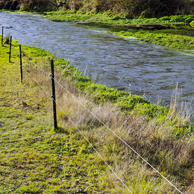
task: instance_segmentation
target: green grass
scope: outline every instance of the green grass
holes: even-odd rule
[[[102,161],[91,147],[80,135],[74,127],[64,128],[61,127],[62,133],[57,133],[53,128],[51,103],[50,98],[45,97],[37,99],[37,92],[41,89],[31,81],[27,82],[27,75],[24,74],[25,85],[20,83],[20,73],[19,64],[17,58],[19,57],[16,50],[12,53],[12,62],[8,64],[8,46],[6,46],[0,48],[0,54],[1,58],[0,69],[1,76],[0,81],[1,85],[0,90],[0,129],[1,133],[0,140],[0,193],[74,193],[78,192],[97,193],[101,193],[105,192],[113,193],[117,191],[113,183],[109,179],[106,173],[107,167]],[[44,53],[37,51],[42,54]]]
[[[98,155],[81,135],[67,117],[68,116],[72,119],[84,134],[123,180],[133,193],[177,193],[174,189],[158,175],[144,164],[134,153],[125,146],[100,123],[94,118],[69,95],[56,85],[57,101],[64,110],[57,109],[58,120],[60,127],[57,131],[53,129],[52,104],[49,96],[45,95],[44,91],[24,72],[24,83],[20,84],[19,60],[18,49],[18,43],[14,42],[12,57],[12,62],[8,64],[8,44],[0,48],[1,61],[0,66],[1,75],[0,80],[0,129],[1,133],[0,142],[0,193],[74,193],[78,192],[95,193],[129,193],[104,163]],[[173,106],[169,111],[167,108],[152,104],[142,97],[94,83],[88,77],[84,76],[66,60],[56,59],[54,55],[42,49],[22,45],[24,67],[44,88],[50,92],[50,78],[38,69],[43,67],[45,71],[50,72],[49,59],[55,59],[56,77],[67,88],[86,106],[91,110],[105,123],[128,143],[178,187],[188,193],[192,193],[193,169],[193,128],[187,119],[177,115]],[[26,60],[27,57],[39,67]]]
[[[110,32],[114,34],[119,36],[130,37],[134,37],[141,41],[149,43],[172,48],[194,50],[194,37],[193,27],[189,25],[194,19],[194,15],[183,15],[167,16],[159,18],[147,18],[129,19],[124,16],[116,16],[109,13],[105,13],[103,14],[99,13],[97,14],[77,12],[75,11],[58,11],[56,12],[47,12],[45,17],[50,20],[59,22],[66,21],[84,21],[88,23],[85,25],[92,25],[102,27],[107,27],[111,29]],[[154,30],[158,25],[162,26],[167,29]],[[133,30],[133,28],[139,28],[139,30]],[[150,27],[153,30],[149,30]]]
[[[155,44],[161,46],[166,46],[166,47],[182,49],[193,50],[194,48],[194,37],[190,36],[182,35],[181,32],[176,32],[175,29],[172,33],[172,30],[166,31],[168,30],[162,31],[157,31],[135,30],[128,30],[122,31],[117,29],[113,29],[111,30],[113,34],[124,37],[136,37],[138,40],[143,41],[147,43]],[[178,33],[176,34],[173,33]]]
[[[92,22],[90,23],[95,22],[97,26],[97,24],[98,22],[104,25],[111,25],[116,23],[121,24],[129,23],[127,19],[123,17],[123,18],[118,17],[118,20],[117,17],[109,14],[103,14],[99,13],[97,14],[89,13],[84,13],[80,11],[58,11],[54,12],[47,12],[45,13],[45,17],[50,20],[55,21],[61,22],[64,21],[81,21]]]
[[[128,16],[122,15],[114,15],[111,13],[106,12],[104,13],[97,13],[97,14],[89,12],[85,13],[81,11],[72,11],[68,10],[66,11],[59,11],[45,12],[46,18],[51,20],[54,21],[79,21],[96,22],[96,23],[100,22],[104,24],[105,25],[122,25],[126,24],[131,25],[149,25],[153,24],[168,25],[187,25],[194,20],[194,15],[181,15],[167,16],[159,18],[144,18],[130,19],[126,17]]]
[[[194,31],[192,22],[194,19],[194,15],[183,15],[167,16],[159,18],[147,18],[129,19],[125,16],[117,16],[110,13],[100,13],[96,14],[88,12],[89,13],[84,13],[81,11],[71,11],[61,11],[45,12],[44,14],[47,19],[58,22],[64,22],[62,21],[71,22],[78,22],[80,21],[87,22],[83,25],[89,25],[110,28],[109,32],[115,35],[123,37],[127,37],[131,38],[132,37],[144,42],[158,45],[176,49],[180,49],[193,50],[194,48]],[[158,28],[156,27],[159,26],[159,30],[153,30]],[[160,29],[161,25],[164,29]]]

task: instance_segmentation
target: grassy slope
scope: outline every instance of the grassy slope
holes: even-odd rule
[[[59,123],[61,124],[60,133],[56,133],[52,127],[51,102],[33,81],[27,77],[25,72],[25,85],[20,85],[18,62],[16,63],[18,56],[17,52],[14,53],[13,62],[8,64],[7,46],[0,48],[1,62],[1,81],[0,128],[1,132],[0,143],[1,147],[0,156],[0,193],[23,193],[27,192],[42,193],[74,193],[80,191],[84,191],[88,193],[128,193],[113,175],[107,167],[81,136],[67,118],[66,114],[73,119],[86,136],[114,169],[123,179],[133,193],[146,193],[150,192],[163,193],[177,193],[174,189],[144,164],[141,163],[132,152],[123,145],[97,121],[66,94],[61,92],[61,88],[57,88],[58,101],[65,111],[65,115],[63,111],[58,110]],[[193,146],[189,124],[182,118],[177,118],[172,111],[167,114],[162,107],[158,114],[157,106],[153,106],[138,96],[132,96],[104,86],[92,83],[89,79],[83,76],[66,61],[59,59],[55,59],[55,63],[57,68],[66,78],[67,87],[88,107],[113,129],[127,142],[131,145],[149,161],[158,168],[163,175],[167,176],[181,189],[191,193],[193,176],[192,163],[193,160],[192,155]],[[45,70],[48,70],[48,57],[54,57],[41,49],[24,47],[26,56],[30,58],[39,65],[44,66]],[[49,79],[32,65],[26,62],[25,67],[44,87],[45,89],[49,90]],[[122,111],[134,110],[133,114],[124,116],[120,111],[120,107]],[[87,94],[92,95],[93,100],[77,91],[76,86]],[[173,128],[181,132],[176,138],[172,133]],[[106,102],[106,105],[98,105],[96,104]],[[107,100],[114,102],[114,104],[107,103]],[[157,117],[150,121],[155,115]]]
[[[20,84],[20,77],[18,61],[18,52],[13,53],[12,63],[8,63],[8,46],[0,47],[0,58],[1,56],[0,70],[1,76],[0,81],[1,85],[0,90],[0,129],[1,133],[0,140],[0,193],[74,193],[84,191],[88,193],[101,193],[105,192],[112,193],[118,191],[105,172],[107,168],[101,160],[82,137],[77,133],[73,127],[66,128],[62,133],[56,133],[53,129],[52,125],[51,104],[50,99],[45,96],[36,84],[27,78],[24,72],[24,79],[25,85]]]
[[[93,25],[105,27],[109,27],[113,28],[110,33],[121,36],[129,37],[133,36],[142,41],[163,46],[171,47],[172,48],[185,49],[194,50],[194,37],[193,28],[188,24],[194,20],[194,15],[188,16],[175,16],[159,18],[159,19],[155,18],[147,19],[149,18],[141,19],[133,19],[131,20],[124,17],[114,16],[110,14],[92,14],[88,13],[84,14],[78,10],[77,14],[75,11],[59,11],[55,12],[48,12],[46,18],[55,21],[84,21],[89,23],[86,25]],[[160,25],[172,27],[172,29],[150,30],[135,30],[134,27],[142,26],[147,27],[150,25]],[[177,26],[178,24],[182,26],[182,29]],[[131,27],[133,29],[127,29]]]

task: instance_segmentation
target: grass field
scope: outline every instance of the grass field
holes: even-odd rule
[[[120,92],[114,89],[109,89],[102,85],[95,84],[87,77],[83,76],[65,60],[57,59],[50,53],[38,48],[22,46],[23,53],[24,79],[22,85],[20,79],[20,73],[18,47],[18,43],[13,41],[13,49],[11,63],[8,62],[9,45],[0,46],[0,71],[1,75],[0,80],[0,133],[0,193],[128,193],[179,193],[176,189],[166,181],[154,170],[149,167],[100,122],[87,111],[79,102],[80,102],[90,110],[112,130],[139,153],[152,165],[156,168],[178,188],[188,194],[194,192],[193,187],[194,174],[193,169],[193,153],[194,148],[193,137],[193,129],[187,118],[182,117],[176,114],[172,105],[170,110],[151,104],[141,97]],[[52,102],[50,96],[45,91],[51,94],[50,66],[49,62],[52,57],[55,61],[56,71],[56,78],[61,85],[56,84],[57,103],[61,108],[57,107],[57,114],[59,129],[53,129]],[[114,171],[123,180],[124,186],[104,162],[102,158],[109,164]],[[72,94],[66,92],[63,87]],[[100,153],[100,158],[96,150]]]
[[[106,166],[87,142],[83,139],[75,128],[70,125],[66,127],[61,126],[59,132],[56,132],[53,127],[52,110],[52,105],[50,97],[45,94],[34,81],[27,76],[29,76],[24,70],[24,84],[20,84],[20,72],[18,52],[14,51],[12,54],[12,62],[8,63],[8,45],[0,48],[1,63],[0,64],[1,79],[0,96],[0,129],[1,133],[0,140],[0,193],[101,193],[106,192],[113,193],[119,190],[113,184],[118,182],[109,179],[108,170]],[[40,82],[48,87],[50,86],[50,79],[44,75],[37,71],[31,71],[30,73]],[[28,63],[24,63],[29,72]]]

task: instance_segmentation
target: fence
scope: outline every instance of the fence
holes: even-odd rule
[[[173,187],[180,193],[183,194],[175,185],[164,176],[154,167],[147,161],[134,149],[125,141],[115,132],[111,129],[101,120],[91,111],[81,102],[66,88],[55,78],[54,73],[54,61],[52,60],[50,61],[51,69],[51,74],[48,74],[44,69],[40,67],[35,64],[34,65],[49,76],[51,77],[52,89],[52,96],[51,96],[53,103],[53,118],[54,128],[56,129],[58,128],[57,123],[57,116],[56,107],[58,106],[61,110],[66,116],[69,120],[79,132],[82,136],[91,146],[98,155],[104,162],[107,166],[128,191],[129,193],[133,193],[125,183],[118,175],[103,157],[97,150],[94,145],[90,142],[82,132],[76,125],[74,121],[66,114],[62,107],[58,104],[56,100],[55,89],[55,84],[58,84],[65,92],[69,94],[85,109],[96,119],[104,126],[129,149],[133,152],[141,159],[151,168],[158,174]],[[46,94],[47,94],[49,98],[50,96],[49,92],[45,90],[41,84],[34,79],[27,70],[23,67],[22,62],[22,58],[25,57],[22,53],[22,48],[20,44],[18,49],[20,56],[20,65],[21,83],[23,83],[24,82],[23,77],[23,69],[25,72],[45,93]],[[9,39],[9,62],[11,62],[12,43],[12,36],[10,36]],[[2,39],[1,43],[3,47],[3,39],[4,29],[2,26]],[[25,58],[29,60],[27,57]]]

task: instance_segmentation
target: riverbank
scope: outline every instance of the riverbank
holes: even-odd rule
[[[128,148],[121,142],[103,125],[75,100],[74,96],[80,101],[111,129],[153,165],[165,176],[172,181],[180,189],[186,193],[193,192],[193,146],[193,128],[188,119],[177,115],[173,106],[169,109],[152,104],[144,98],[101,85],[93,83],[90,78],[83,75],[67,61],[56,58],[48,52],[38,48],[22,46],[24,56],[24,67],[27,71],[24,75],[24,85],[19,83],[18,52],[13,52],[12,63],[7,63],[8,57],[8,46],[4,45],[1,49],[1,64],[2,84],[1,91],[2,95],[0,129],[3,134],[1,138],[1,180],[1,191],[9,193],[11,189],[24,192],[28,191],[41,193],[63,191],[75,192],[81,189],[86,192],[128,193],[122,184],[114,177],[112,173],[82,136],[71,122],[72,120],[112,167],[133,193],[147,192],[168,193],[176,193],[175,189],[161,178],[159,174],[149,168]],[[72,93],[74,97],[62,90],[61,86],[57,85],[57,101],[62,108],[57,111],[60,127],[58,131],[52,130],[52,111],[50,97],[46,97],[44,91],[31,79],[30,74],[46,90],[50,91],[48,75],[44,73],[49,71],[49,62],[51,58],[55,60],[56,74],[56,79],[60,81],[64,88]],[[14,42],[14,50],[19,46]],[[44,71],[40,71],[40,66]]]
[[[92,192],[102,193],[106,192],[111,193],[126,193],[125,189],[115,178],[111,178],[111,172],[98,155],[70,122],[61,110],[58,108],[58,122],[60,126],[57,130],[53,130],[51,98],[39,86],[34,80],[44,87],[50,94],[50,80],[48,75],[36,68],[30,59],[30,61],[23,57],[23,84],[20,83],[20,74],[18,48],[18,44],[14,41],[13,43],[11,63],[8,62],[9,56],[8,54],[9,48],[8,44],[0,48],[0,54],[1,58],[0,67],[1,76],[0,81],[1,85],[0,90],[0,129],[1,133],[0,142],[0,193],[68,193],[94,193]],[[41,49],[30,48],[22,45],[22,53],[25,48],[25,55],[36,61],[36,65],[44,66],[48,71],[48,58],[51,54]],[[57,102],[60,103],[59,98],[70,103],[75,106],[73,99],[67,96],[62,91],[59,95],[59,87],[56,87],[57,97]],[[83,125],[77,125],[83,130]],[[88,124],[88,130],[92,128]],[[90,138],[88,131],[87,138]],[[107,144],[108,147],[114,144]],[[64,108],[64,103],[60,105]],[[66,106],[66,111],[70,113]]]
[[[82,22],[83,25],[90,25],[109,28],[110,30],[109,32],[119,36],[130,37],[134,37],[141,41],[161,46],[165,46],[171,48],[194,50],[194,29],[192,25],[192,21],[194,20],[194,15],[189,15],[169,16],[158,18],[148,18],[132,19],[128,19],[125,17],[113,15],[108,13],[100,14],[84,13],[80,11],[57,11],[55,12],[46,12],[45,17],[50,20],[60,22],[64,21],[71,22],[69,21],[78,22]]]

